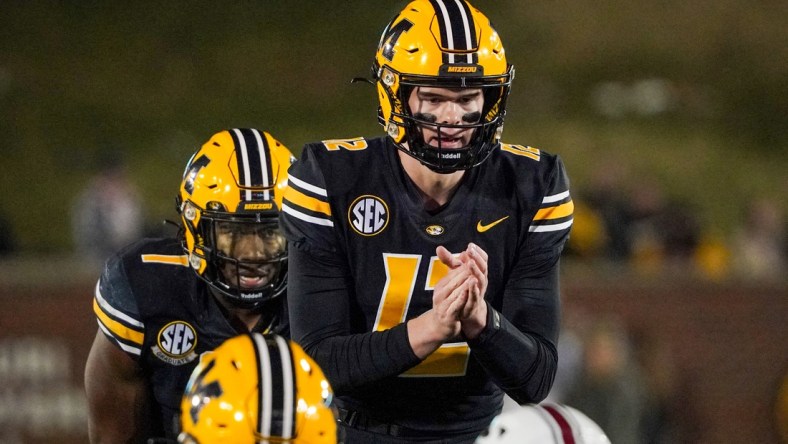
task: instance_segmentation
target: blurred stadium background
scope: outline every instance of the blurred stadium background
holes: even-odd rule
[[[517,71],[503,140],[562,154],[569,171],[578,212],[573,239],[563,272],[568,320],[616,316],[625,326],[634,351],[667,350],[669,371],[649,373],[648,355],[637,362],[665,408],[671,432],[644,442],[781,442],[788,433],[788,393],[778,394],[788,372],[788,289],[785,264],[788,179],[788,2],[725,0],[630,2],[478,0],[474,3],[491,18]],[[144,231],[149,234],[173,233],[160,222],[174,217],[174,198],[187,157],[217,130],[249,126],[269,130],[296,153],[310,140],[379,135],[374,88],[348,80],[367,75],[382,27],[404,3],[326,0],[319,2],[110,2],[3,2],[0,11],[0,132],[3,136],[0,184],[0,443],[87,442],[81,375],[95,326],[91,310],[92,289],[101,266],[77,254],[70,220],[79,195],[108,161],[122,162],[143,203]],[[774,255],[753,268],[740,264],[742,238],[754,230],[747,215],[754,202],[766,204]],[[614,255],[604,226],[609,208],[597,199],[604,189],[630,210],[623,213],[650,232]],[[635,219],[632,207],[659,207],[646,218]]]

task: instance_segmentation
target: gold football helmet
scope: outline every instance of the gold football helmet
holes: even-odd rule
[[[213,351],[203,356],[201,362],[195,369],[187,385],[181,406],[181,431],[177,441],[186,444],[214,444],[225,443],[240,444],[290,442],[296,444],[337,443],[337,428],[334,413],[331,407],[333,392],[321,369],[297,344],[276,335],[266,336],[254,333],[229,339]]]
[[[184,248],[188,255],[190,264],[198,276],[233,304],[245,308],[253,308],[284,293],[286,288],[287,255],[285,239],[279,228],[278,217],[287,180],[287,171],[294,158],[286,147],[267,132],[251,129],[233,129],[216,133],[192,156],[185,169],[177,200],[182,225]]]
[[[432,169],[441,172],[447,172],[471,168],[484,162],[495,147],[499,145],[505,115],[506,101],[514,74],[513,66],[507,64],[501,40],[485,15],[464,0],[415,0],[408,4],[388,25],[381,36],[372,70],[379,97],[379,120],[396,146]],[[408,108],[408,97],[418,87],[457,88],[480,88],[485,96],[481,114],[461,124],[446,124],[413,112]],[[475,132],[470,143],[461,149],[441,149],[440,140],[437,147],[431,146],[424,141],[419,127],[432,128],[440,134],[440,129],[473,128]]]

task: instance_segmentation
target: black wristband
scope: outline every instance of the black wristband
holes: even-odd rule
[[[468,340],[469,345],[478,345],[484,343],[488,338],[496,333],[501,327],[501,314],[496,310],[487,302],[485,301],[487,308],[487,320],[486,325],[476,338]]]

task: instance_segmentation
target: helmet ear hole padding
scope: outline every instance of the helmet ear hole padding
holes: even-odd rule
[[[186,220],[190,221],[194,221],[196,217],[197,211],[197,210],[194,205],[187,201],[184,204],[183,212],[183,216]]]

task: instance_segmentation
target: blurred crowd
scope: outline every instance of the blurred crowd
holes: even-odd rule
[[[632,179],[618,164],[600,169],[584,189],[574,189],[575,219],[567,255],[576,259],[601,264],[622,265],[646,274],[688,273],[705,278],[716,280],[731,278],[743,281],[764,281],[784,279],[788,260],[788,231],[778,194],[774,196],[755,196],[739,210],[739,218],[731,224],[736,227],[731,234],[724,235],[720,224],[708,220],[696,204],[686,199],[677,199],[669,197],[664,184],[654,177],[644,176]]]
[[[688,412],[686,406],[680,407],[681,380],[677,375],[672,351],[659,337],[642,332],[636,332],[615,315],[596,315],[571,304],[566,306],[558,347],[559,363],[556,380],[548,400],[565,403],[581,410],[603,428],[613,443],[646,444],[662,444],[680,442],[693,442],[692,430],[686,429]]]
[[[688,273],[706,279],[719,280],[732,278],[741,281],[761,282],[785,279],[788,268],[788,227],[779,196],[755,196],[738,211],[739,219],[733,222],[734,230],[723,231],[715,221],[709,221],[693,201],[668,197],[664,184],[654,177],[644,176],[632,179],[620,165],[608,165],[591,178],[585,186],[574,188],[575,220],[565,256],[571,261],[599,266],[609,265],[626,267],[639,273],[657,275],[663,273]],[[115,158],[102,161],[97,171],[72,201],[71,220],[73,248],[77,257],[99,264],[114,252],[144,235],[155,235],[162,221],[147,221],[141,196],[122,159]],[[0,213],[0,258],[20,251],[7,215]]]
[[[75,252],[83,259],[100,265],[111,255],[127,245],[141,238],[145,231],[145,219],[142,200],[136,185],[130,177],[125,164],[121,158],[104,158],[100,163],[99,169],[77,196],[72,205],[71,224]]]

